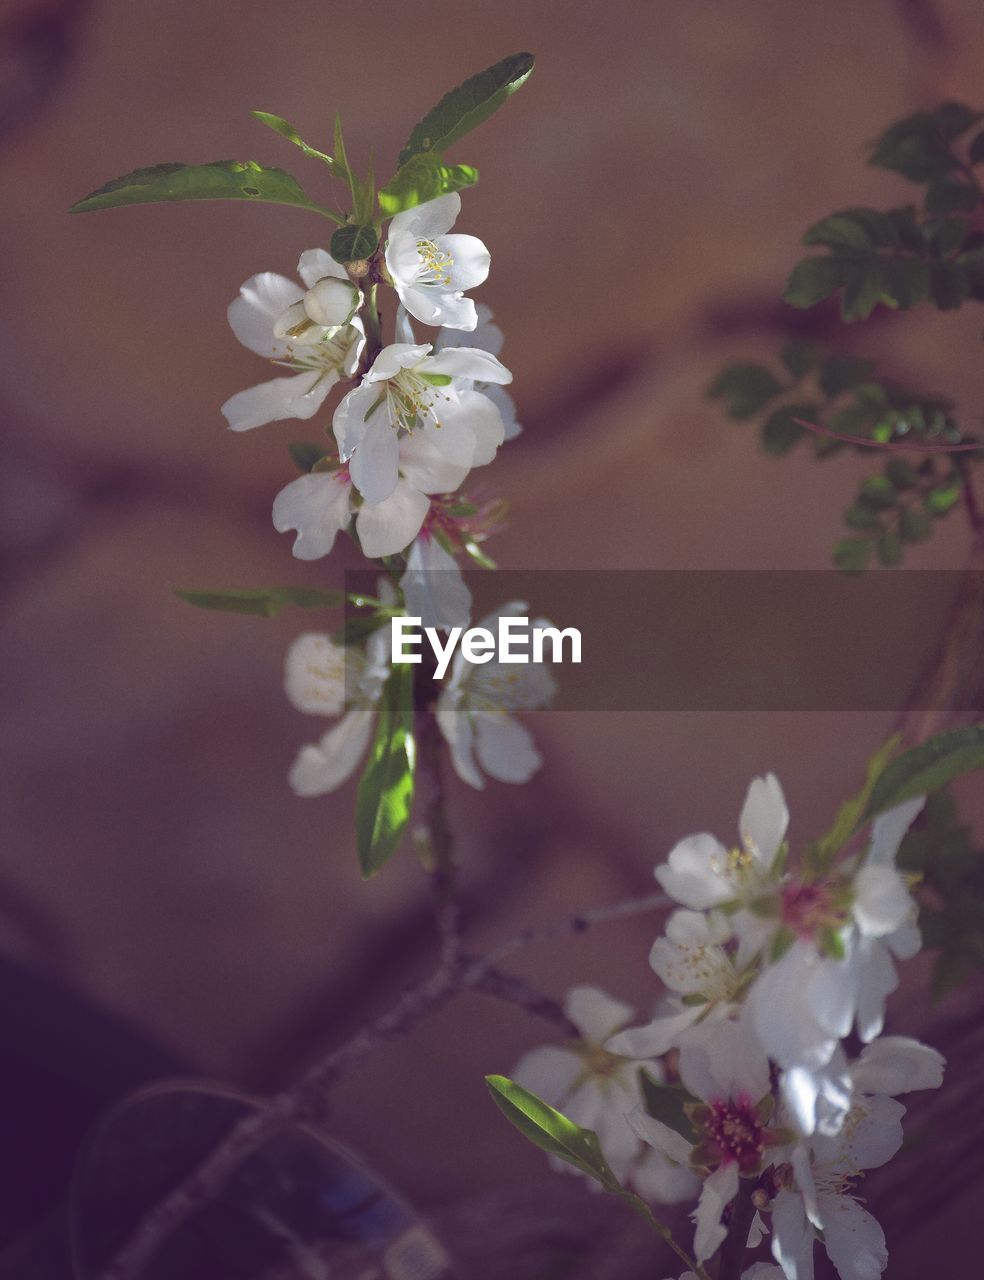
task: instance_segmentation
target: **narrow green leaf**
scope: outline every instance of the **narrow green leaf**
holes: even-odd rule
[[[332,608],[341,605],[345,600],[344,592],[319,590],[303,587],[275,587],[263,589],[241,589],[222,591],[204,591],[176,590],[175,595],[197,608],[266,617],[276,616],[288,605],[306,608]]]
[[[385,215],[390,216],[446,194],[472,186],[478,181],[478,169],[468,165],[445,165],[436,152],[417,153],[400,167],[393,179],[379,191],[378,204]]]
[[[528,1139],[545,1152],[564,1161],[593,1178],[609,1191],[620,1192],[621,1185],[603,1157],[596,1133],[579,1126],[531,1092],[503,1076],[491,1075],[485,1078],[493,1100],[509,1121]]]
[[[305,154],[312,158],[317,158],[326,164],[333,173],[335,170],[335,162],[332,157],[306,143],[299,135],[294,127],[289,122],[274,114],[255,110],[248,113],[254,118],[294,144]]]
[[[379,238],[375,227],[369,223],[361,225],[344,225],[334,232],[330,242],[330,254],[340,263],[363,261],[372,257],[378,246]]]
[[[494,113],[509,97],[525,83],[533,71],[535,60],[533,55],[524,52],[508,56],[484,71],[473,76],[444,96],[440,101],[414,128],[398,159],[400,168],[415,154],[430,151],[443,153],[451,144],[467,134]]]
[[[147,203],[204,200],[242,200],[289,205],[313,211],[340,223],[344,220],[331,211],[311,201],[293,177],[278,168],[265,168],[252,161],[218,161],[200,165],[170,163],[139,169],[109,182],[72,206],[70,211],[74,213]]]
[[[356,806],[356,829],[358,856],[363,877],[367,879],[379,872],[396,850],[410,818],[414,794],[415,746],[413,731],[413,665],[395,665],[387,680],[380,703],[378,723],[367,766],[359,783]]]
[[[937,791],[958,777],[984,767],[984,724],[979,723],[953,730],[937,736],[902,754],[885,767],[875,783],[859,825],[913,797]]]
[[[849,264],[837,258],[820,256],[813,256],[801,260],[793,268],[783,294],[783,301],[798,309],[810,308],[833,294],[845,282]]]
[[[861,790],[841,806],[831,830],[817,842],[814,848],[814,865],[822,870],[836,856],[859,826],[875,785],[898,748],[900,740],[899,735],[893,735],[875,754],[868,762],[865,783]]]

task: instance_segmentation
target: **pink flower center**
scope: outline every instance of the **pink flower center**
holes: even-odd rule
[[[781,901],[781,915],[783,922],[801,938],[810,940],[821,927],[836,923],[837,915],[831,900],[830,886],[823,883],[811,884],[790,884],[783,887]]]
[[[737,1163],[741,1171],[752,1171],[760,1164],[765,1148],[765,1132],[754,1106],[747,1098],[712,1101],[709,1105],[707,1115],[702,1126],[708,1138],[720,1152],[720,1164]]]

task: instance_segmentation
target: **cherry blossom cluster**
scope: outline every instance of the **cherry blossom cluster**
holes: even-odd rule
[[[567,996],[566,1013],[582,1037],[569,1045],[537,1048],[517,1064],[514,1079],[595,1133],[614,1175],[648,1201],[676,1203],[697,1199],[692,1257],[701,1266],[723,1245],[740,1196],[751,1202],[748,1249],[769,1243],[774,1263],[757,1262],[746,1275],[755,1280],[812,1280],[814,1247],[820,1241],[842,1280],[877,1280],[888,1262],[884,1233],[858,1195],[865,1171],[886,1163],[902,1144],[900,1094],[941,1085],[944,1061],[938,1052],[910,1038],[882,1035],[886,998],[898,984],[895,961],[913,956],[921,944],[908,884],[894,863],[900,842],[923,805],[923,797],[908,801],[876,818],[863,850],[837,859],[791,858],[786,836],[789,816],[781,787],[772,774],[752,782],[739,822],[740,842],[730,849],[708,834],[693,835],[677,844],[654,874],[669,898],[678,904],[651,948],[650,964],[666,991],[648,1025],[629,1027],[633,1010],[594,987],[577,987]],[[649,1105],[660,1096],[670,1109]]]
[[[472,469],[492,462],[500,445],[521,432],[506,388],[513,376],[497,358],[504,339],[489,310],[464,296],[489,273],[490,253],[477,237],[450,233],[460,211],[461,197],[453,192],[396,215],[389,225],[383,262],[373,265],[373,285],[391,286],[398,297],[393,343],[372,350],[363,320],[365,280],[319,248],[302,252],[297,268],[301,284],[270,271],[251,277],[228,309],[229,322],[240,343],[284,369],[286,373],[232,396],[221,409],[233,431],[245,431],[277,420],[314,418],[338,384],[351,384],[334,409],[331,424],[336,450],[279,492],[273,504],[273,524],[279,532],[295,531],[294,556],[316,561],[332,552],[338,534],[348,530],[370,560],[399,559],[399,573],[379,586],[386,603],[436,628],[467,627],[473,601],[455,558],[466,552],[481,559],[478,547],[503,519],[501,502],[467,500],[459,492]],[[286,688],[291,701],[301,712],[342,718],[315,743],[302,747],[289,776],[298,795],[321,795],[338,787],[354,772],[371,739],[376,708],[391,669],[384,630],[370,636],[362,650],[313,632],[297,638],[286,658]],[[542,762],[531,739],[511,712],[543,706],[553,694],[553,680],[543,666],[529,667],[519,676],[496,661],[477,669],[457,660],[437,702],[437,718],[457,774],[474,788],[483,786],[483,774],[508,782],[526,782]],[[500,613],[523,614],[526,607],[513,601],[481,623],[492,625]],[[413,322],[438,329],[432,341],[418,342]]]

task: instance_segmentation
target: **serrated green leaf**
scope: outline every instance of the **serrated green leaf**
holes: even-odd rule
[[[319,590],[303,587],[275,587],[262,589],[240,589],[221,591],[206,591],[176,590],[175,595],[197,608],[266,617],[277,616],[287,604],[304,608],[334,608],[345,602],[344,592]]]
[[[979,723],[952,730],[932,738],[897,757],[883,770],[876,781],[858,826],[911,798],[938,791],[959,776],[984,768],[984,724]]]
[[[76,213],[146,203],[205,200],[241,200],[289,205],[316,212],[339,223],[343,221],[338,215],[312,201],[292,176],[278,168],[265,168],[252,161],[219,161],[200,165],[170,163],[139,169],[107,183],[72,206],[70,212]]]
[[[255,119],[297,146],[302,152],[312,158],[317,158],[326,164],[333,173],[335,170],[335,162],[332,157],[306,143],[300,136],[294,126],[284,119],[274,114],[261,111],[253,110],[249,114]]]
[[[832,295],[845,281],[850,264],[835,257],[815,256],[801,259],[793,268],[782,296],[787,304],[799,309],[810,308]]]
[[[911,116],[892,125],[883,133],[874,146],[869,160],[870,164],[897,172],[913,182],[929,182],[943,177],[958,167],[958,162],[949,148],[935,114],[922,112]]]
[[[930,290],[930,265],[922,259],[901,257],[887,260],[883,265],[884,271],[884,292],[899,308],[905,310],[924,302],[928,298]]]
[[[946,140],[952,141],[966,132],[984,117],[983,113],[962,103],[952,101],[945,102],[935,109],[933,115],[940,133]]]
[[[866,227],[848,211],[830,215],[812,225],[803,235],[801,243],[807,246],[821,245],[834,249],[847,249],[870,250],[873,246],[873,241]]]
[[[908,508],[901,513],[899,521],[899,536],[906,542],[922,542],[931,536],[932,528],[930,519],[924,513]]]
[[[815,844],[813,852],[813,866],[822,870],[834,859],[860,825],[862,817],[868,805],[873,788],[898,748],[900,737],[894,734],[872,757],[867,764],[865,783],[859,792],[840,807],[833,828]]]
[[[782,392],[783,386],[769,369],[764,365],[746,362],[737,362],[725,367],[708,387],[707,394],[710,398],[717,398],[726,400],[726,411],[730,417],[740,420],[752,417],[770,401]]]
[[[352,225],[344,225],[334,232],[330,242],[330,253],[335,260],[341,263],[363,261],[372,257],[378,247],[379,237],[376,229],[372,224]]]
[[[845,391],[855,387],[869,378],[875,367],[873,361],[849,354],[836,354],[827,358],[822,365],[818,378],[820,388],[826,396],[833,398]],[[836,429],[849,431],[853,428],[838,424]],[[868,411],[862,406],[859,411],[862,415]]]
[[[839,541],[835,544],[832,553],[833,564],[842,571],[854,573],[863,571],[867,566],[872,546],[870,539],[866,538],[847,538]]]
[[[970,228],[966,219],[958,216],[946,216],[937,220],[933,226],[929,237],[931,246],[940,257],[948,258],[962,248],[970,232]]]
[[[901,539],[896,533],[890,530],[885,530],[877,540],[876,548],[879,561],[884,567],[893,567],[899,564],[903,558],[903,548]]]
[[[960,211],[967,212],[973,211],[981,201],[981,196],[978,190],[963,180],[950,176],[933,183],[928,187],[924,200],[924,208],[927,215],[934,216],[943,216]]]
[[[925,249],[924,235],[916,214],[915,206],[910,205],[887,211],[886,216],[892,224],[900,247],[911,252],[920,253]]]
[[[789,374],[798,381],[817,366],[822,356],[822,351],[812,344],[794,340],[785,344],[780,352],[780,359]]]
[[[422,152],[432,151],[440,154],[487,119],[516,91],[527,81],[534,68],[534,55],[523,52],[506,57],[487,69],[473,76],[444,96],[440,101],[414,128],[398,159],[401,169],[411,157]]]
[[[445,165],[437,153],[425,152],[412,156],[398,171],[392,180],[379,191],[378,204],[385,215],[391,216],[446,194],[472,186],[479,180],[478,169],[467,165]]]
[[[840,310],[842,319],[848,323],[867,319],[880,301],[891,301],[887,286],[887,278],[884,264],[879,258],[871,258],[850,264],[846,269]]]
[[[356,805],[356,831],[358,856],[363,877],[367,879],[379,872],[397,849],[410,817],[414,795],[415,745],[413,730],[413,665],[403,664],[392,667],[380,700],[378,722],[367,765],[359,784]]]
[[[304,441],[293,441],[288,443],[288,450],[293,461],[302,473],[310,473],[317,462],[329,455],[328,451],[315,443]]]
[[[777,457],[785,456],[807,432],[796,419],[815,423],[820,408],[814,404],[793,404],[782,406],[771,413],[762,426],[762,444],[765,452]]]
[[[959,484],[946,484],[930,490],[925,496],[924,502],[927,509],[933,516],[941,516],[946,514],[959,502],[961,492]]]
[[[503,1076],[492,1075],[485,1078],[494,1102],[510,1122],[528,1139],[545,1152],[564,1161],[597,1181],[607,1190],[618,1192],[622,1187],[604,1157],[596,1133],[579,1126],[531,1092]]]
[[[958,309],[970,294],[970,281],[966,268],[961,264],[954,262],[933,262],[930,267],[930,292],[935,305],[942,311]]]

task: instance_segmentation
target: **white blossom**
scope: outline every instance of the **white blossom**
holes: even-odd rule
[[[478,322],[476,329],[467,335],[467,345],[487,351],[498,358],[504,344],[504,335],[498,325],[494,323],[492,309],[485,304],[478,304],[476,309]],[[489,382],[477,381],[472,386],[490,398],[500,411],[504,426],[504,440],[508,442],[522,433],[522,427],[518,421],[515,404],[504,386]],[[445,328],[435,337],[434,352],[465,345],[465,336],[461,331]],[[412,334],[406,341],[414,341]]]
[[[543,762],[527,729],[512,716],[512,711],[537,709],[546,705],[555,693],[555,681],[544,663],[503,663],[496,657],[481,665],[468,662],[460,648],[456,651],[450,675],[445,681],[437,702],[436,717],[450,750],[453,767],[461,780],[478,789],[484,788],[483,772],[501,782],[526,783]],[[512,601],[477,624],[496,634],[499,616],[526,616],[527,604]],[[533,626],[548,625],[540,619]]]
[[[337,534],[348,526],[353,517],[363,553],[370,559],[396,554],[407,548],[417,537],[431,507],[431,495],[455,490],[467,476],[467,469],[448,462],[430,442],[417,434],[400,439],[397,484],[389,497],[372,507],[358,502],[347,464],[330,470],[316,470],[291,482],[277,495],[273,507],[273,523],[278,532],[297,530],[292,554],[301,560],[315,560],[331,552]]]
[[[655,1081],[663,1077],[659,1066],[609,1054],[603,1047],[605,1041],[632,1016],[632,1009],[593,986],[580,986],[569,991],[563,1008],[567,1017],[581,1033],[581,1039],[569,1045],[540,1047],[526,1054],[512,1073],[514,1080],[560,1110],[574,1122],[597,1133],[606,1160],[622,1184],[629,1183],[647,1200],[673,1203],[690,1198],[698,1188],[695,1175],[641,1144],[627,1121],[627,1115],[644,1100],[639,1074],[643,1065]],[[565,1162],[551,1158],[551,1165],[559,1171],[574,1171]]]
[[[368,504],[374,505],[388,498],[396,486],[399,473],[399,441],[406,434],[418,433],[451,464],[467,468],[489,463],[505,436],[501,413],[488,397],[471,389],[471,382],[509,383],[512,375],[494,357],[478,349],[460,348],[432,354],[430,346],[395,342],[381,351],[359,386],[345,395],[334,414],[333,425],[342,462],[350,462],[351,479]]]
[[[302,254],[297,268],[308,292],[286,277],[270,272],[254,275],[243,286],[228,310],[229,323],[240,342],[251,350],[290,371],[289,376],[281,376],[233,395],[221,408],[231,428],[240,432],[274,421],[293,418],[309,419],[320,409],[330,391],[342,377],[353,376],[366,341],[362,325],[357,315],[341,326],[315,324],[304,304],[330,281],[352,294],[345,270],[323,250],[310,250]]]
[[[318,743],[302,746],[290,771],[289,782],[296,794],[307,797],[322,795],[335,790],[351,776],[369,744],[377,704],[389,674],[389,629],[384,627],[372,633],[363,652],[352,646],[339,646],[327,635],[309,632],[298,637],[288,649],[285,666],[285,685],[288,698],[297,709],[310,714],[336,716],[343,712],[340,721],[322,735]]]
[[[385,254],[386,266],[402,304],[410,314],[424,324],[474,331],[477,323],[475,303],[464,297],[464,291],[480,285],[489,276],[490,256],[486,246],[474,236],[448,233],[460,213],[461,199],[457,193],[451,193],[395,215],[390,224]]]

